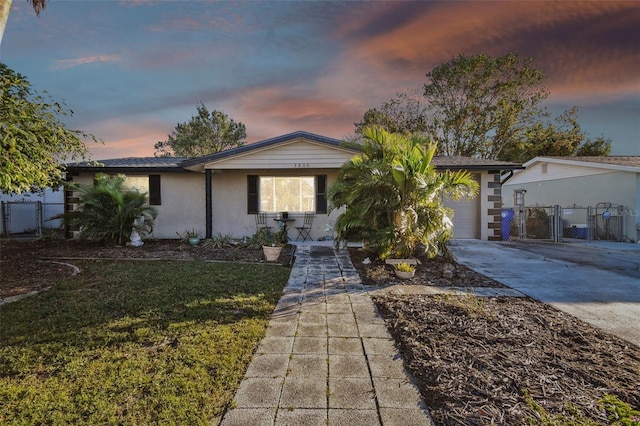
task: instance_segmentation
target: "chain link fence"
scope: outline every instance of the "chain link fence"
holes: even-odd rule
[[[39,201],[29,202],[22,201],[18,202],[3,202],[0,205],[1,234],[6,237],[17,236],[35,236],[56,235],[64,232],[64,222],[60,219],[52,219],[56,216],[64,213],[64,203],[44,203]]]
[[[503,220],[511,220],[508,227],[509,235],[508,239],[529,240],[545,240],[557,242],[570,239],[620,241],[624,240],[623,227],[624,210],[623,206],[615,205],[608,203],[599,203],[598,205],[585,207],[577,206],[570,207],[550,206],[535,206],[510,209],[511,214],[507,215],[503,214]],[[503,233],[508,229],[503,223]]]
[[[510,239],[546,240],[557,241],[557,206],[536,206],[534,207],[523,207],[516,210],[511,224],[509,228],[509,235]]]

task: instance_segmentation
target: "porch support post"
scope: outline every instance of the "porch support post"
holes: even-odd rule
[[[206,208],[206,234],[205,238],[212,238],[212,174],[210,168],[205,171],[205,176]]]

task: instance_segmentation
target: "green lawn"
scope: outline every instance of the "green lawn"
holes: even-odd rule
[[[230,402],[257,345],[264,335],[270,314],[279,298],[289,273],[287,268],[268,265],[243,265],[228,263],[184,262],[145,262],[86,261],[77,263],[83,271],[80,275],[64,280],[45,293],[0,307],[0,424],[190,424],[206,424],[219,416]]]

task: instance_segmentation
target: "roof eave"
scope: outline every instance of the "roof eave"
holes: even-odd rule
[[[508,170],[520,170],[526,168],[522,165],[435,165],[435,169],[440,171],[445,170],[457,171],[460,170],[501,170],[499,171]]]
[[[629,166],[597,162],[593,162],[582,160],[573,160],[564,158],[542,157],[536,157],[523,164],[524,168],[527,168],[534,164],[543,162],[568,165],[573,165],[619,171],[626,171],[640,173],[640,168],[633,166]]]
[[[90,172],[97,173],[101,172],[108,173],[134,173],[139,174],[147,172],[157,173],[162,172],[176,172],[181,173],[189,171],[180,167],[170,167],[166,166],[152,167],[128,166],[116,166],[112,167],[104,166],[66,166],[65,170],[69,172]]]

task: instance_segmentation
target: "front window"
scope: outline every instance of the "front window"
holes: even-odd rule
[[[149,176],[144,176],[126,175],[124,185],[125,189],[130,190],[137,190],[142,193],[149,193]]]
[[[315,176],[309,176],[286,177],[264,176],[260,176],[259,188],[260,210],[266,212],[279,212],[283,211],[292,212],[316,211],[315,200]]]
[[[138,190],[139,192],[147,194],[150,205],[161,205],[161,198],[160,175],[150,175],[146,176],[140,175],[126,175],[124,184],[124,188],[128,190]]]

